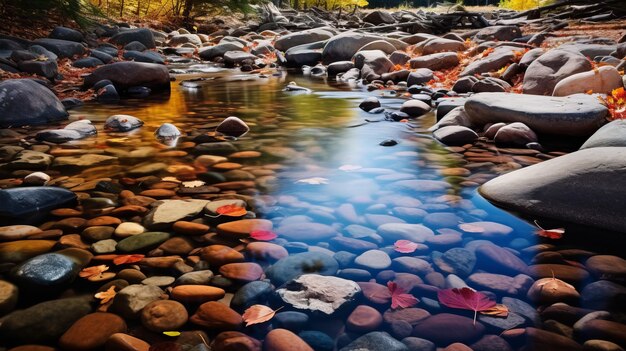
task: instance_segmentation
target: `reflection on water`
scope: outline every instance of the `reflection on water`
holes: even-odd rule
[[[191,151],[189,141],[212,131],[218,123],[228,116],[238,116],[250,126],[250,132],[234,143],[240,151],[253,150],[261,152],[263,157],[230,161],[243,164],[243,170],[254,176],[256,188],[246,193],[257,196],[255,212],[258,217],[271,219],[277,228],[286,223],[316,222],[330,225],[343,235],[373,241],[393,258],[400,255],[392,250],[393,241],[368,235],[384,223],[423,223],[436,233],[460,238],[458,242],[431,242],[431,250],[443,251],[483,239],[491,240],[518,253],[528,265],[536,251],[526,250],[541,241],[533,235],[534,227],[513,215],[492,206],[476,194],[476,186],[496,175],[489,168],[470,164],[459,154],[452,152],[428,136],[418,133],[434,123],[434,113],[415,121],[403,123],[384,121],[384,115],[367,114],[356,106],[367,96],[381,96],[380,92],[366,93],[347,86],[298,76],[271,76],[263,78],[216,73],[211,78],[183,86],[179,83],[190,76],[181,76],[173,83],[170,95],[138,100],[125,100],[119,105],[88,104],[73,111],[71,118],[88,118],[99,125],[99,136],[78,142],[76,146],[118,156],[122,167],[110,166],[80,175],[85,180],[104,176],[124,178],[135,167],[161,163],[167,165],[154,174],[162,177],[185,174],[180,169],[197,173],[207,171],[194,164],[194,153],[168,153],[168,148],[155,140],[153,133],[162,123],[171,123],[190,136],[181,138],[177,148]],[[499,238],[462,233],[457,224],[489,220],[512,227],[513,233]],[[131,133],[105,133],[101,127],[104,120],[113,114],[130,114],[145,121],[144,127]],[[289,80],[314,91],[310,94],[296,94],[282,91]],[[404,100],[397,98],[380,98],[385,108],[398,108]],[[333,248],[327,242],[309,241],[315,251]],[[379,146],[380,141],[394,139],[399,143],[392,147]],[[345,229],[356,224],[362,231],[357,234]],[[419,257],[431,260],[429,252],[419,252]],[[515,297],[526,300],[525,293]],[[305,236],[297,241],[308,241]]]

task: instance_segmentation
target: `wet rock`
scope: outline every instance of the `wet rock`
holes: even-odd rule
[[[247,254],[250,258],[255,259],[261,261],[274,262],[288,256],[287,250],[282,246],[276,244],[264,242],[253,242],[248,244],[246,248]]]
[[[240,43],[236,42],[224,42],[217,45],[208,47],[200,51],[199,54],[200,58],[204,60],[212,60],[218,57],[222,57],[226,52],[233,51],[242,51],[244,46]]]
[[[620,154],[626,154],[625,148],[590,148],[506,174],[488,182],[480,188],[480,193],[489,200],[506,207],[530,214],[599,227],[611,230],[626,231],[624,224],[615,219],[621,216],[619,203],[621,198],[615,188],[610,185],[615,176],[619,175],[623,167],[620,161]],[[585,205],[589,198],[597,199],[592,209]],[[587,182],[591,182],[595,185],[590,189]]]
[[[501,337],[497,335],[484,335],[481,339],[474,343],[470,345],[470,348],[475,351],[512,351],[513,349],[507,341]]]
[[[144,307],[141,312],[141,321],[143,326],[152,331],[159,333],[165,331],[179,330],[187,322],[188,316],[186,308],[179,302],[168,300],[161,300],[159,301],[153,301]]]
[[[329,64],[338,61],[344,61],[351,60],[356,52],[365,45],[371,42],[382,39],[381,37],[373,35],[356,33],[350,32],[346,32],[333,37],[325,45],[322,52],[322,64]],[[399,41],[387,40],[398,49],[405,49],[408,45],[405,43]]]
[[[417,323],[414,328],[413,332],[413,336],[430,340],[440,345],[447,345],[456,342],[468,343],[480,338],[484,332],[485,328],[483,324],[477,321],[475,326],[471,318],[445,313],[441,313],[427,318]]]
[[[534,350],[544,351],[559,350],[582,350],[582,346],[571,339],[561,335],[547,331],[535,328],[526,328],[525,332],[527,344]]]
[[[286,284],[284,288],[279,289],[275,292],[284,302],[297,309],[309,312],[314,312],[318,311],[330,315],[353,301],[361,291],[359,285],[352,281],[335,277],[324,276],[316,274],[304,274]]]
[[[233,297],[230,306],[235,310],[242,313],[249,307],[255,304],[265,304],[270,295],[274,292],[272,285],[270,283],[263,281],[252,281],[239,288]]]
[[[564,96],[591,91],[595,93],[608,93],[615,89],[623,86],[622,79],[617,69],[611,66],[602,66],[595,70],[574,74],[559,81],[554,88],[552,95],[555,96]]]
[[[425,42],[422,48],[422,55],[427,55],[436,53],[441,52],[450,52],[465,51],[465,43],[454,40],[442,38],[433,38]]]
[[[37,227],[32,226],[28,225],[14,225],[12,226],[6,226],[0,227],[0,241],[11,241],[23,239],[27,238],[34,235],[41,234],[42,230]]]
[[[523,147],[529,143],[538,141],[538,137],[529,127],[524,124],[519,122],[515,122],[504,126],[498,129],[495,135],[494,140],[497,145],[508,146],[514,146]]]
[[[313,349],[303,340],[298,336],[290,331],[285,329],[274,329],[267,334],[264,341],[264,350],[281,351],[313,351]]]
[[[429,340],[413,337],[407,337],[401,340],[406,345],[410,351],[436,351],[436,345]]]
[[[333,237],[338,234],[333,227],[319,223],[294,223],[279,226],[276,230],[276,232],[279,236],[294,240],[303,241],[319,241]]]
[[[155,136],[159,139],[164,139],[169,140],[177,138],[181,136],[181,132],[179,131],[177,127],[172,124],[168,123],[164,123],[156,130],[155,131]]]
[[[626,132],[626,121],[622,120],[616,120],[606,124],[596,131],[579,149],[585,149],[597,147],[621,147],[626,146],[624,136]]]
[[[361,350],[384,351],[384,350],[391,351],[409,351],[408,347],[404,344],[390,336],[388,333],[378,331],[376,332],[371,332],[360,337],[339,350],[342,351],[354,351]]]
[[[77,42],[79,43],[84,40],[83,34],[78,31],[70,28],[58,26],[59,27],[55,27],[49,35],[50,38]]]
[[[391,264],[391,259],[388,254],[383,251],[379,250],[369,250],[358,256],[355,260],[356,265],[366,269],[379,270],[388,268]]]
[[[18,287],[4,280],[0,280],[0,315],[4,315],[14,310],[15,306],[17,305],[19,292]]]
[[[123,49],[127,51],[140,51],[140,52],[144,51],[148,49],[145,45],[138,41],[132,41],[124,46]]]
[[[41,46],[57,55],[60,58],[70,58],[74,56],[79,56],[84,54],[87,50],[87,48],[81,44],[73,41],[57,39],[47,38],[39,38],[41,39],[36,39],[33,43]]]
[[[144,123],[143,121],[133,116],[127,115],[114,115],[109,117],[108,117],[104,124],[105,130],[121,132],[125,132],[141,127]]]
[[[412,69],[427,68],[434,71],[441,70],[457,66],[459,62],[458,54],[451,52],[442,52],[444,53],[439,53],[421,56],[410,60],[409,63]]]
[[[580,297],[580,295],[573,286],[558,279],[547,278],[543,278],[538,280],[532,285],[528,291],[527,296],[529,299],[537,303],[544,304],[549,304],[557,302],[564,302],[577,301]]]
[[[27,60],[19,62],[18,67],[21,71],[27,73],[34,74],[53,80],[57,77],[58,73],[58,67],[56,61],[47,60],[43,61],[37,60]]]
[[[383,318],[381,314],[375,309],[369,306],[365,305],[358,305],[352,312],[349,316],[346,323],[346,327],[350,330],[361,333],[373,331],[377,329],[383,322]]]
[[[104,63],[99,59],[95,57],[86,57],[77,60],[72,63],[73,68],[74,67],[81,68],[91,68],[103,65]]]
[[[89,314],[81,318],[77,321],[63,334],[59,340],[59,345],[66,350],[86,350],[101,348],[112,334],[126,332],[126,324],[122,318],[112,313],[100,313]]]
[[[46,291],[57,291],[64,288],[67,288],[76,277],[81,267],[73,260],[69,257],[56,253],[46,253],[27,260],[13,269],[11,273],[13,280],[19,285],[26,289],[40,289]]]
[[[49,343],[56,342],[61,335],[76,321],[85,315],[91,312],[91,307],[89,301],[83,298],[70,298],[68,299],[60,299],[43,302],[22,310],[15,311],[4,317],[3,322],[0,326],[0,335],[3,339],[23,344],[42,343]]]
[[[124,333],[116,333],[111,336],[105,343],[105,350],[110,351],[149,351],[150,346],[147,342]]]
[[[381,106],[381,104],[377,97],[368,97],[359,104],[359,108],[360,108],[365,111],[368,112],[376,108],[382,107]]]
[[[408,100],[402,104],[400,111],[406,113],[412,117],[418,117],[430,111],[430,106],[422,101],[416,100]]]
[[[589,135],[597,130],[599,126],[603,124],[606,116],[606,107],[599,103],[596,97],[585,95],[576,95],[565,97],[543,97],[521,94],[493,93],[480,93],[472,96],[465,104],[465,109],[472,123],[479,125],[501,122],[522,122],[534,131],[540,133],[579,136]]]
[[[246,134],[250,130],[246,123],[237,117],[231,116],[222,121],[217,127],[215,131],[225,135],[235,137],[240,137]]]
[[[516,53],[523,50],[519,48],[510,46],[501,46],[496,48],[487,56],[473,62],[466,66],[464,70],[461,72],[460,76],[467,76],[484,73],[496,71],[504,67],[513,62],[516,57]]]
[[[513,312],[509,312],[508,316],[504,318],[500,317],[489,316],[480,314],[478,317],[478,321],[479,321],[485,325],[487,329],[491,330],[498,334],[510,329],[516,328],[524,325],[525,319],[521,316]]]
[[[583,350],[588,351],[621,351],[625,350],[618,345],[609,341],[603,340],[594,339],[588,340],[583,344]]]
[[[146,47],[150,49],[155,48],[155,42],[153,34],[149,29],[145,28],[138,28],[136,29],[127,29],[123,30],[111,37],[110,42],[122,46],[135,41],[142,43]]]
[[[497,26],[491,26],[482,29],[476,33],[474,37],[477,39],[487,41],[511,41],[522,36],[520,28],[516,26],[504,26],[501,25]]]
[[[598,339],[613,342],[623,347],[626,345],[626,325],[616,322],[607,320],[596,319],[587,321],[580,332],[580,334],[589,339]]]
[[[511,85],[507,82],[501,79],[491,77],[487,77],[476,82],[472,86],[471,91],[476,93],[487,92],[507,92],[511,90]]]
[[[248,237],[251,232],[257,230],[266,231],[272,231],[273,225],[271,221],[263,219],[241,219],[243,220],[238,220],[219,224],[217,227],[217,233],[221,235],[226,237],[237,238],[243,238]]]
[[[43,124],[55,122],[62,120],[67,119],[68,115],[59,99],[50,90],[30,79],[19,79],[17,80],[9,79],[0,82],[0,126],[1,128]]]
[[[110,80],[118,91],[123,92],[132,87],[141,86],[149,88],[154,91],[163,90],[169,91],[170,87],[169,70],[163,65],[151,63],[135,62],[116,62],[98,68],[85,78],[84,82],[84,86],[88,88],[100,81],[106,79]]]
[[[409,73],[406,79],[407,85],[411,86],[414,85],[425,84],[429,82],[434,79],[434,74],[432,70],[428,68],[419,68],[414,70]],[[407,111],[402,111],[405,112]]]
[[[359,51],[354,55],[353,59],[355,63],[355,68],[362,69],[367,66],[377,75],[390,72],[394,64],[387,58],[387,54],[381,50],[362,50],[364,51]]]
[[[163,232],[146,232],[136,235],[130,236],[118,242],[116,246],[116,250],[125,253],[130,253],[139,251],[143,251],[157,246],[164,242],[170,238],[170,234]]]
[[[261,342],[243,333],[239,332],[231,331],[223,332],[217,335],[212,345],[214,351],[261,351]]]
[[[285,35],[281,36],[275,41],[274,46],[277,50],[285,52],[290,48],[305,44],[308,44],[329,39],[334,35],[330,32],[322,28],[313,28],[315,29],[306,30]]]
[[[426,239],[435,235],[432,230],[420,224],[391,223],[387,223],[378,227],[377,232],[388,241],[393,242],[397,240],[408,240],[419,243],[423,243]]]
[[[152,285],[145,285],[133,284],[135,285],[130,285],[117,292],[110,309],[124,318],[131,319],[139,318],[142,309],[152,302],[163,298],[164,292],[159,287]]]
[[[34,240],[30,239],[28,240],[22,240],[0,243],[0,262],[4,263],[9,262],[16,263],[20,263],[28,259],[47,252],[51,250],[56,243],[56,241],[48,240]]]
[[[241,315],[227,306],[221,303],[212,301],[200,305],[195,314],[191,316],[190,321],[194,324],[210,329],[227,330],[235,330],[239,328],[243,321]]]
[[[626,304],[626,287],[610,281],[601,280],[589,284],[583,288],[581,295],[585,307],[610,310],[623,308]]]
[[[597,277],[622,278],[626,277],[626,260],[617,256],[609,255],[596,255],[589,258],[585,263],[586,269]]]
[[[472,130],[466,127],[460,126],[448,126],[437,129],[433,132],[433,136],[442,143],[446,145],[453,146],[459,146],[467,144],[472,144],[478,139],[478,135]]]
[[[540,56],[529,65],[524,76],[523,86],[522,84],[524,94],[551,95],[558,82],[565,78],[575,74],[591,70],[591,65],[584,55],[567,50],[557,49],[553,49]]]
[[[220,274],[225,277],[232,280],[243,282],[248,282],[258,280],[263,276],[263,270],[261,266],[256,263],[246,262],[242,263],[231,263],[221,266],[219,270]]]

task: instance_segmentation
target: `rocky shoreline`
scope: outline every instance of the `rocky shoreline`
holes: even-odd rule
[[[273,22],[204,34],[102,25],[84,33],[60,26],[36,41],[0,36],[0,111],[0,293],[0,350],[41,350],[331,350],[623,350],[626,346],[624,313],[626,262],[621,256],[539,241],[532,228],[501,224],[466,198],[462,189],[477,189],[486,199],[529,216],[624,233],[622,187],[615,184],[624,172],[624,126],[618,93],[625,83],[626,35],[619,39],[553,36],[550,30],[526,35],[513,20],[484,28],[440,35],[394,31],[406,14],[377,11],[309,28],[304,16],[274,13]],[[180,75],[206,70],[206,60],[263,80],[285,68],[296,69],[312,79],[332,79],[371,94],[358,105],[368,125],[383,121],[430,131],[445,155],[412,150],[436,142],[416,136],[380,141],[380,148],[393,151],[384,156],[385,167],[344,165],[335,170],[315,163],[324,141],[323,131],[293,147],[261,139],[255,132],[264,120],[243,120],[234,116],[193,125],[165,123],[155,127],[154,140],[132,139],[132,132],[152,127],[135,116],[117,114],[102,123],[81,119],[63,123],[84,98],[103,105],[168,93],[174,84],[193,89],[202,88],[205,77],[176,81]],[[457,293],[468,286],[507,313],[464,310],[446,304],[440,295]],[[306,159],[311,164],[295,170],[275,159]],[[281,195],[270,194],[284,180],[300,191]],[[549,147],[562,137],[574,151],[566,155]],[[311,94],[309,87],[285,84],[285,94]],[[289,134],[290,121],[280,121],[268,136]],[[98,133],[108,134],[104,147],[88,143]],[[437,123],[423,126],[420,120],[434,112]],[[386,96],[402,101],[398,106],[387,103]],[[260,304],[265,314],[250,317]],[[329,192],[311,190],[319,186],[330,187]],[[542,229],[541,236],[560,234]]]

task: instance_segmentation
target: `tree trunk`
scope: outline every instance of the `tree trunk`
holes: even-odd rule
[[[193,0],[185,0],[183,12],[183,18],[185,23],[189,23],[190,21],[190,16],[193,6]]]
[[[124,4],[125,1],[123,0],[121,1],[120,10],[119,17],[121,18],[123,16]]]
[[[138,0],[137,3],[136,15],[138,18],[140,14],[141,4],[141,0]]]
[[[296,10],[300,9],[299,8],[299,0],[294,0],[294,3],[293,8]]]

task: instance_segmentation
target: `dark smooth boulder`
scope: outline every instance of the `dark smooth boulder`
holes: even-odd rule
[[[72,41],[58,39],[46,38],[42,38],[34,41],[34,43],[39,45],[49,50],[55,54],[60,58],[70,58],[76,56],[82,55],[88,50],[85,46],[80,43]]]
[[[56,97],[54,93],[42,85],[30,79],[19,79],[17,80],[6,80],[0,83],[0,127],[5,128],[10,126],[14,127],[28,125],[37,125],[49,123],[67,119],[68,115],[60,100]]]
[[[18,188],[13,188],[5,190],[0,190],[0,219],[8,221],[11,219],[22,219],[39,215],[47,215],[51,210],[75,203],[77,197],[73,192],[63,188],[53,187],[22,187]]]
[[[123,46],[129,43],[136,41],[141,43],[150,49],[155,48],[156,46],[153,34],[149,29],[143,28],[138,28],[136,29],[123,30],[111,37],[110,42],[119,45]]]
[[[59,27],[54,28],[52,32],[50,33],[49,37],[53,39],[58,39],[76,42],[81,43],[84,39],[83,35],[79,31],[69,28],[59,26]]]
[[[93,73],[85,78],[84,85],[87,88],[91,87],[99,81],[106,79],[111,81],[118,91],[126,91],[128,88],[136,86],[144,86],[154,90],[170,90],[170,83],[169,72],[166,66],[152,63],[128,62],[118,62],[97,68]]]

